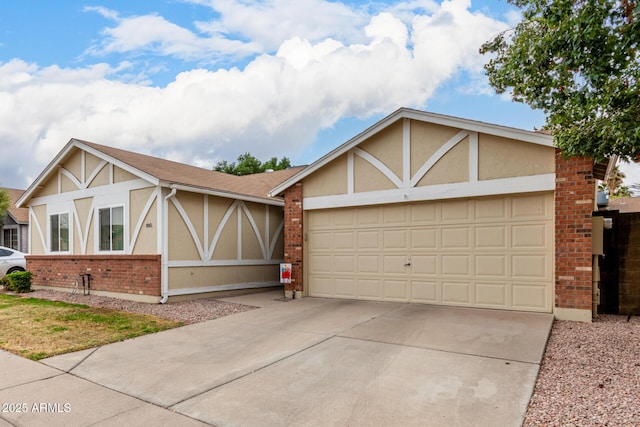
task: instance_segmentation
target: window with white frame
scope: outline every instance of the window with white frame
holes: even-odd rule
[[[99,251],[120,251],[124,250],[124,210],[123,206],[118,206],[99,209],[98,213],[99,223]]]
[[[50,215],[50,240],[51,244],[50,248],[51,252],[68,252],[70,248],[69,243],[69,213],[62,213],[58,214]]]

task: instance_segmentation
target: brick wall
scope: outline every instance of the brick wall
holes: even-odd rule
[[[555,307],[588,310],[592,310],[592,217],[595,179],[593,177],[593,160],[583,157],[564,159],[558,151],[556,157],[555,219]]]
[[[292,264],[292,284],[285,284],[285,291],[289,291],[293,290],[300,291],[304,290],[303,283],[303,228],[302,183],[297,183],[286,190],[284,194],[285,203],[284,214],[284,262]]]
[[[81,289],[82,281],[79,275],[87,273],[91,274],[91,290],[141,295],[160,296],[161,288],[161,255],[48,255],[44,256],[30,255],[27,258],[27,270],[33,274],[32,285],[68,288],[74,288],[77,279]]]

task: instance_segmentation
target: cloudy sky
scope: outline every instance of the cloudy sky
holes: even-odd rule
[[[478,54],[479,45],[519,20],[518,11],[504,0],[398,1],[250,0],[66,0],[62,2],[23,1],[0,1],[0,186],[26,189],[70,138],[83,139],[209,168],[222,159],[232,161],[246,151],[261,159],[286,156],[296,165],[308,164],[402,106],[527,129],[543,126],[543,114],[494,94],[483,75],[482,64],[488,59]]]

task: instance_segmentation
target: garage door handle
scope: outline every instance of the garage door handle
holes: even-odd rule
[[[411,266],[411,262],[407,262],[409,263],[404,264],[404,266]]]

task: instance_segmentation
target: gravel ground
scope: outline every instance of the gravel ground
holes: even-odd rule
[[[632,317],[613,315],[601,315],[599,320],[590,324],[575,322],[555,321],[547,346],[532,398],[523,426],[640,426],[640,317]]]
[[[552,330],[535,387],[524,422],[524,426],[566,427],[575,426],[640,426],[640,318],[614,315],[602,315],[592,324],[556,320]],[[31,297],[58,300],[147,314],[178,320],[187,324],[200,322],[250,310],[256,307],[220,301],[210,298],[161,305],[135,302],[93,295],[88,296],[45,290],[38,290],[27,295]]]
[[[255,309],[256,307],[217,300],[212,298],[208,298],[189,301],[161,304],[144,303],[94,295],[73,294],[48,290],[37,290],[23,296],[44,299],[55,300],[88,305],[157,316],[183,322],[186,324],[197,323],[225,316]]]

